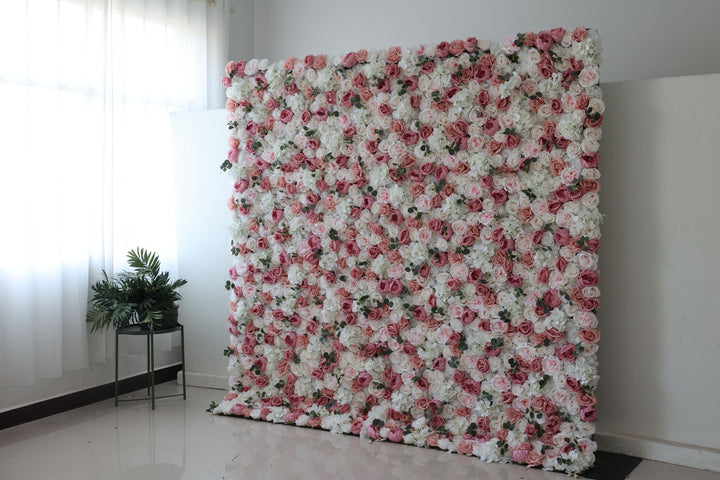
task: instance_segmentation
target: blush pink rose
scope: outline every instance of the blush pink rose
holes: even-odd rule
[[[389,63],[394,64],[398,63],[401,57],[402,52],[401,47],[394,46],[389,48],[386,54],[386,62]]]

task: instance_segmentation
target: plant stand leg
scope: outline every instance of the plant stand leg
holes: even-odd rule
[[[184,326],[181,326],[181,343],[182,365],[182,370],[183,392],[183,399],[186,400],[186,377],[185,379],[186,370],[184,344]]]
[[[114,404],[116,408],[118,405],[118,395],[119,391],[118,382],[118,354],[119,356],[118,347],[118,339],[119,335],[117,329],[115,331],[115,371],[114,400]]]
[[[151,375],[151,368],[150,351],[151,353],[150,346],[150,338],[149,334],[146,338],[146,348],[147,356],[146,360],[147,374],[147,395],[150,395]]]
[[[150,372],[151,384],[151,400],[152,410],[156,409],[155,408],[155,390],[154,367],[154,332],[151,331],[149,336],[150,338],[150,362],[151,368]]]

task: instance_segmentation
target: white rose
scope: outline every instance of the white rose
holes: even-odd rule
[[[599,197],[597,193],[593,192],[589,192],[582,196],[581,203],[588,208],[593,209],[597,208],[599,204]]]
[[[599,98],[591,98],[589,101],[588,108],[592,110],[594,113],[598,113],[600,114],[604,113],[605,109],[605,105],[603,101]]]
[[[585,152],[597,152],[599,149],[599,142],[595,140],[586,138],[581,142],[581,149]]]

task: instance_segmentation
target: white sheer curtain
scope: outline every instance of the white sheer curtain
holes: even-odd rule
[[[175,218],[172,164],[169,154],[169,111],[208,108],[208,78],[221,78],[216,59],[227,55],[223,15],[224,4],[209,8],[207,1],[169,0],[5,0],[0,3],[0,258],[0,386],[32,384],[35,379],[61,376],[63,371],[87,368],[91,360],[85,318],[89,286],[102,268],[112,271],[123,266],[127,250],[139,245],[159,252],[166,269],[175,263]]]

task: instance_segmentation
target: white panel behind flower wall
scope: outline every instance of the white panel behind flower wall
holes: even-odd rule
[[[605,433],[636,435],[720,450],[720,416],[716,415],[720,388],[720,295],[718,288],[720,229],[720,159],[718,155],[720,96],[720,75],[708,75],[603,84],[606,107],[601,153],[603,232],[600,271],[603,305],[599,313],[602,336],[600,352],[599,430]]]
[[[230,177],[218,168],[227,155],[228,135],[225,110],[210,110],[173,113],[171,117],[177,217],[178,275],[189,280],[182,290],[183,299],[180,310],[180,320],[185,326],[187,372],[192,375],[187,381],[195,385],[225,388],[227,384],[227,359],[221,354],[228,343],[227,320],[229,295],[224,286],[231,261],[229,253],[230,233],[230,217],[226,204],[231,192]],[[217,380],[212,376],[223,376]]]

